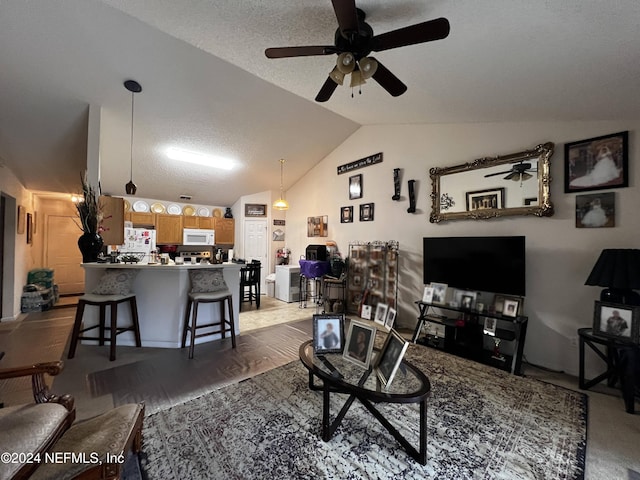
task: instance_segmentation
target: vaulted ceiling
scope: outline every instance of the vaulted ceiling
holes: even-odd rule
[[[78,188],[78,174],[85,166],[88,105],[101,107],[101,184],[104,192],[122,196],[129,177],[130,153],[131,95],[122,85],[129,77],[139,81],[144,90],[135,96],[133,174],[139,196],[177,201],[180,194],[192,195],[194,204],[231,205],[242,195],[279,188],[279,158],[285,158],[285,188],[296,181],[362,125],[379,124],[542,121],[555,120],[637,119],[640,112],[640,1],[626,0],[605,3],[598,0],[494,0],[482,2],[471,0],[358,0],[376,34],[439,17],[447,17],[452,29],[447,39],[377,53],[376,57],[409,87],[404,95],[393,98],[371,79],[360,90],[339,86],[329,102],[318,104],[313,99],[335,64],[335,55],[271,60],[265,57],[264,48],[293,45],[331,45],[337,24],[330,0],[242,0],[177,1],[173,0],[0,0],[0,166],[5,163],[29,189],[70,193]],[[180,163],[166,157],[168,146],[233,158],[237,165],[230,172]]]

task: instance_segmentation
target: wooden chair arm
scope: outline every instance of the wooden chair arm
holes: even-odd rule
[[[4,369],[0,369],[0,380],[5,379],[17,378],[25,376],[32,376],[32,388],[34,399],[36,403],[58,403],[64,406],[68,411],[72,411],[74,407],[74,400],[72,396],[68,395],[58,396],[51,393],[45,381],[44,374],[54,376],[59,374],[63,368],[63,361],[56,361],[54,362],[47,362],[30,365]]]

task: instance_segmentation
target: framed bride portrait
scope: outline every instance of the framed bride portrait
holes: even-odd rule
[[[576,195],[576,228],[592,228],[615,227],[615,192],[605,192],[607,193],[592,194]]]
[[[565,193],[599,190],[628,187],[628,131],[617,133],[569,143],[565,143]]]

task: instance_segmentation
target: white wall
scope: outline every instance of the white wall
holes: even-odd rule
[[[640,129],[640,122],[597,122],[553,122],[537,123],[363,126],[286,192],[291,207],[287,214],[287,242],[295,260],[303,253],[306,245],[329,239],[335,240],[343,253],[347,254],[349,241],[396,240],[400,241],[399,298],[399,323],[413,326],[418,313],[413,302],[422,296],[422,237],[427,236],[501,235],[525,235],[527,239],[527,294],[525,309],[530,321],[524,353],[530,362],[576,374],[579,353],[571,341],[576,337],[576,328],[592,325],[593,301],[599,297],[600,288],[583,285],[602,248],[639,248],[640,217],[636,211],[640,203],[639,172],[633,159],[640,158],[640,146],[636,142],[635,132]],[[428,169],[434,166],[451,166],[481,157],[507,154],[531,148],[547,141],[555,142],[555,152],[551,159],[552,186],[551,197],[557,212],[552,218],[515,217],[480,221],[462,220],[436,225],[428,222],[431,207]],[[575,229],[575,194],[564,194],[563,143],[623,131],[630,130],[630,187],[616,191],[616,228]],[[321,239],[306,238],[306,217],[329,215],[329,237]],[[338,176],[335,167],[383,151],[383,163]],[[363,198],[350,201],[348,197],[348,176],[363,173]],[[375,202],[375,221],[358,222],[358,205]],[[417,213],[408,215],[408,179],[416,179]],[[402,168],[401,202],[393,202],[393,168]],[[339,224],[340,206],[354,205],[354,224]]]

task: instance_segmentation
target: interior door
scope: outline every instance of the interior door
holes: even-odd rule
[[[47,215],[45,233],[45,250],[44,254],[45,266],[54,270],[54,281],[58,286],[60,294],[75,294],[84,292],[84,272],[81,266],[82,256],[76,244],[81,233],[72,216]]]
[[[257,219],[245,220],[244,229],[244,256],[247,261],[254,260],[259,260],[261,263],[261,292],[266,292],[265,283],[265,277],[268,265],[267,262],[268,240],[267,233],[267,220]]]

